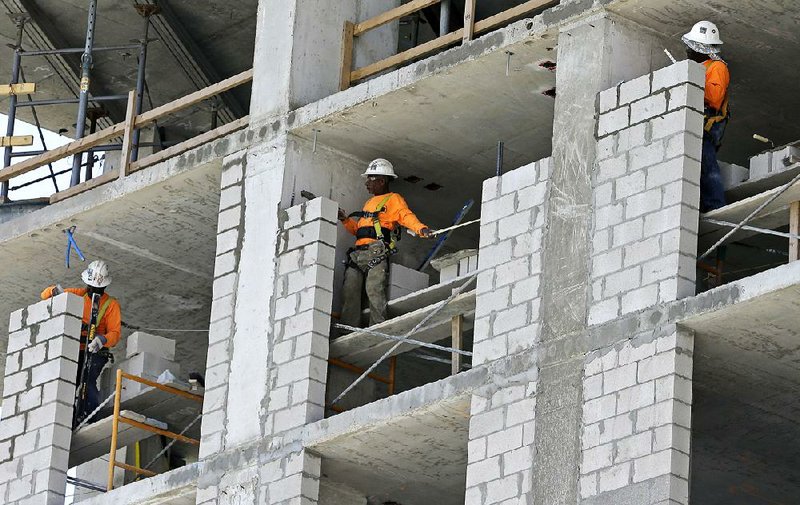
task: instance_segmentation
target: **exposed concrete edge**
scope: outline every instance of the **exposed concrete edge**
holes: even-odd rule
[[[556,33],[563,24],[572,22],[576,19],[602,11],[605,6],[625,0],[563,0],[560,4],[550,8],[531,18],[522,19],[502,28],[486,33],[471,41],[376,77],[297,109],[287,116],[287,125],[293,133],[301,129],[335,114],[368,101],[415,84],[480,58],[488,54],[502,50],[517,44],[540,39],[552,39],[556,44]]]
[[[446,403],[456,402],[470,396],[472,392],[486,383],[488,369],[485,367],[478,368],[403,392],[336,415],[306,426],[302,434],[304,445],[311,448],[327,441],[365,429],[389,423],[396,419],[424,411],[432,407]]]
[[[195,463],[146,479],[131,483],[124,486],[81,502],[88,505],[120,505],[131,504],[146,505],[165,502],[166,500],[193,495],[196,491],[198,477],[202,463]]]

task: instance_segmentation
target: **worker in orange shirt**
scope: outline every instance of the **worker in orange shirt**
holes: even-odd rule
[[[717,26],[709,21],[700,21],[693,26],[690,32],[681,37],[687,48],[687,57],[705,66],[706,72],[704,101],[705,107],[705,115],[701,167],[701,177],[700,184],[701,194],[700,211],[707,212],[721,207],[726,204],[724,192],[717,155],[729,116],[728,106],[729,98],[728,89],[730,81],[730,75],[727,65],[720,56],[722,42]]]
[[[423,238],[430,237],[431,230],[417,218],[401,195],[389,191],[390,181],[397,177],[392,164],[386,159],[377,159],[371,162],[363,175],[366,179],[365,185],[368,192],[374,196],[365,203],[362,211],[353,213],[348,216],[343,209],[339,209],[339,219],[350,233],[356,236],[355,247],[349,251],[343,291],[343,306],[340,319],[342,323],[352,326],[360,326],[362,288],[366,291],[370,309],[370,326],[385,321],[387,313],[387,301],[386,290],[389,257],[396,251],[394,236],[402,225]]]
[[[112,282],[106,262],[98,260],[92,262],[82,274],[82,279],[87,287],[62,289],[60,285],[47,287],[41,294],[41,299],[47,299],[67,291],[84,298],[83,322],[78,367],[77,385],[79,393],[73,418],[73,427],[77,426],[93,411],[99,406],[101,400],[98,385],[98,380],[103,369],[111,357],[109,350],[119,342],[121,334],[121,312],[119,302],[105,293],[105,289]],[[90,321],[93,310],[97,310],[97,324],[94,336],[87,342]],[[81,398],[80,391],[85,384],[85,394]],[[96,304],[93,308],[93,298]]]

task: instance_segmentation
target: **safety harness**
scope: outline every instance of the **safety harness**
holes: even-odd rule
[[[368,270],[372,269],[390,256],[397,252],[396,243],[399,238],[399,226],[394,230],[382,227],[380,223],[379,216],[385,210],[385,206],[393,194],[389,192],[379,203],[374,211],[359,211],[351,213],[348,217],[362,219],[372,219],[372,225],[358,228],[356,234],[356,239],[368,238],[378,240],[384,242],[387,247],[385,253],[372,259],[368,263]],[[358,267],[352,261],[348,261],[348,266]]]
[[[722,104],[719,110],[714,109],[710,107],[705,107],[704,116],[705,121],[704,126],[704,131],[709,132],[715,124],[728,120],[730,114],[729,107],[729,91],[726,90],[726,94]],[[719,59],[715,61],[720,61],[725,64],[724,60]]]
[[[98,326],[103,319],[107,311],[111,304],[115,300],[113,297],[109,296],[105,302],[104,301],[98,312],[97,317],[97,322]],[[84,331],[88,331],[88,325],[85,323],[83,323],[82,328],[82,334]],[[87,293],[84,297],[87,298],[89,297]]]

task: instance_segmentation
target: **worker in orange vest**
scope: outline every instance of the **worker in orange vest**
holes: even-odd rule
[[[374,196],[365,203],[362,211],[353,213],[348,216],[343,209],[339,209],[339,219],[350,233],[356,236],[355,247],[348,252],[343,292],[343,306],[340,319],[342,323],[352,326],[360,326],[362,289],[366,290],[370,311],[370,326],[385,321],[387,313],[387,301],[386,290],[389,257],[396,252],[396,236],[401,226],[424,238],[430,237],[431,230],[417,218],[401,195],[390,192],[389,185],[391,180],[397,178],[392,164],[386,159],[376,159],[370,163],[363,176],[366,180],[365,185],[368,192]]]
[[[682,40],[687,47],[687,58],[705,65],[706,73],[704,102],[705,106],[700,185],[701,194],[700,211],[707,212],[721,207],[726,204],[724,192],[717,155],[729,116],[729,98],[728,89],[730,81],[730,75],[727,65],[720,56],[722,42],[717,26],[709,21],[700,21],[693,26],[691,30],[683,36]]]
[[[111,357],[109,349],[113,347],[119,342],[121,335],[121,312],[119,302],[105,292],[106,287],[111,284],[112,279],[109,275],[106,261],[98,260],[92,262],[82,274],[82,279],[87,287],[62,289],[60,285],[47,287],[41,294],[41,299],[47,299],[67,291],[84,298],[83,323],[78,368],[78,375],[76,382],[79,392],[85,381],[85,397],[76,402],[76,408],[73,418],[73,428],[80,423],[99,406],[101,400],[98,385],[98,380],[103,369]],[[90,322],[93,310],[97,310],[97,324],[94,337],[87,343]],[[94,293],[98,295],[95,308],[92,302]],[[84,362],[87,369],[84,375]]]

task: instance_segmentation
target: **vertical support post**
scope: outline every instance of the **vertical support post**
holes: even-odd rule
[[[498,141],[497,144],[496,172],[497,177],[502,175],[503,164],[504,150],[504,145],[503,141]]]
[[[354,32],[355,24],[349,21],[345,21],[343,29],[342,56],[342,64],[340,82],[340,91],[346,90],[350,87],[353,58]]]
[[[463,350],[463,328],[464,316],[460,314],[452,318],[451,324],[452,348],[458,350]],[[454,375],[458,374],[461,370],[462,366],[462,355],[453,351],[451,354],[451,374]]]
[[[451,4],[451,0],[441,0],[440,7],[440,16],[439,37],[443,36],[449,33],[450,29],[450,20]]]
[[[83,138],[85,131],[85,123],[88,104],[91,66],[97,6],[97,0],[90,0],[89,7],[87,28],[84,52],[81,58],[81,77],[80,84],[79,105],[76,124],[76,132],[75,136],[76,140]],[[82,157],[82,153],[78,153],[73,156],[73,161],[70,186],[74,186],[80,183],[80,172]]]
[[[103,116],[99,108],[93,108],[88,111],[88,115],[90,120],[90,135],[96,132],[98,118]],[[93,178],[94,155],[94,151],[90,149],[87,153],[87,161],[85,171],[85,176],[84,180],[88,181]]]
[[[11,137],[14,133],[15,120],[17,105],[17,95],[12,93],[9,97],[9,113],[7,119],[6,137]],[[21,58],[19,51],[19,47],[15,52],[12,67],[12,74],[10,84],[17,84],[19,81]],[[0,203],[4,202],[8,199],[9,185],[9,181],[3,181],[0,185]],[[11,165],[12,146],[7,146],[4,150],[4,159],[3,168],[7,167]]]
[[[119,178],[123,178],[128,174],[131,160],[131,153],[133,145],[133,136],[136,116],[136,92],[132,90],[129,93],[123,135],[123,139],[121,153],[121,160],[119,172]]]
[[[464,15],[464,25],[463,38],[462,42],[465,43],[473,39],[474,33],[475,14],[476,0],[465,0]]]
[[[790,203],[790,210],[789,233],[795,235],[800,235],[800,201]],[[797,239],[791,238],[789,244],[789,262],[797,261],[800,260],[800,243]]]
[[[397,356],[392,356],[389,361],[389,368],[390,366],[389,374],[388,395],[390,396],[394,394],[395,390],[395,384],[396,368]]]
[[[150,17],[156,10],[145,10],[140,12],[145,20],[143,38],[141,42],[138,63],[138,67],[136,89],[137,96],[136,101],[136,115],[143,113],[143,106],[144,88],[146,76],[146,66],[148,46],[148,39],[150,24]],[[132,161],[137,161],[139,156],[139,148],[141,132],[139,129],[135,129],[133,135],[133,143],[131,157]],[[148,6],[141,6],[153,9],[157,9],[157,6]]]
[[[117,442],[121,399],[122,369],[117,369],[116,376],[114,406],[114,410],[112,422],[111,444],[110,448],[107,485],[107,490],[111,491],[113,487],[114,474],[116,463]]]

